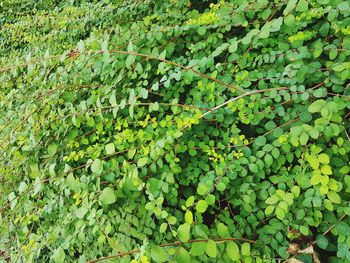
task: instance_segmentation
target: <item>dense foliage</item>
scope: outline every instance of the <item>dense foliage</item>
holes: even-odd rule
[[[5,0],[0,3],[0,177],[0,261],[23,262],[84,262],[97,259],[113,262],[284,262],[318,262],[350,262],[350,139],[349,135],[350,97],[350,6],[347,0],[290,0],[170,1],[19,1]]]

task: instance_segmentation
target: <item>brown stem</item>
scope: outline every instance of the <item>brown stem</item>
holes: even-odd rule
[[[114,258],[121,257],[128,255],[129,255],[140,252],[140,249],[136,249],[126,252],[124,252],[109,256],[107,256],[92,260],[86,262],[89,263],[93,263],[102,261]],[[196,240],[190,240],[186,242],[181,242],[177,241],[177,242],[162,244],[158,246],[160,247],[179,246],[183,244],[198,243],[208,242],[208,239],[200,239]],[[218,242],[237,241],[242,241],[252,243],[256,243],[256,241],[243,238],[224,238],[220,239],[216,239],[213,241]]]

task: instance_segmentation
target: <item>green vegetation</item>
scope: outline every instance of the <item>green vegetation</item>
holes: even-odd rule
[[[146,1],[3,0],[0,6],[0,262],[81,262],[103,260],[107,262],[287,262],[316,262],[350,262],[350,124],[350,8],[348,0],[306,0],[270,1],[264,0],[188,1]]]

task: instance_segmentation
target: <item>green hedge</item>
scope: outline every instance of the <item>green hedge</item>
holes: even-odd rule
[[[105,260],[111,262],[283,262],[291,258],[305,262],[350,262],[350,159],[350,118],[350,7],[348,1],[311,0],[269,1],[265,0],[198,1],[107,1],[46,1],[19,3],[4,0],[0,23],[0,178],[0,261],[8,258],[13,262],[95,262]]]

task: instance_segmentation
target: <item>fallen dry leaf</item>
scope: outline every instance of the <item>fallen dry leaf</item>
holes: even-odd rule
[[[314,246],[308,246],[307,248],[300,250],[298,250],[298,253],[301,254],[311,254],[315,253],[313,247]]]
[[[291,243],[290,245],[289,243],[289,246],[287,250],[287,253],[292,254],[294,255],[298,253],[299,249],[300,249],[299,244],[295,243]]]

